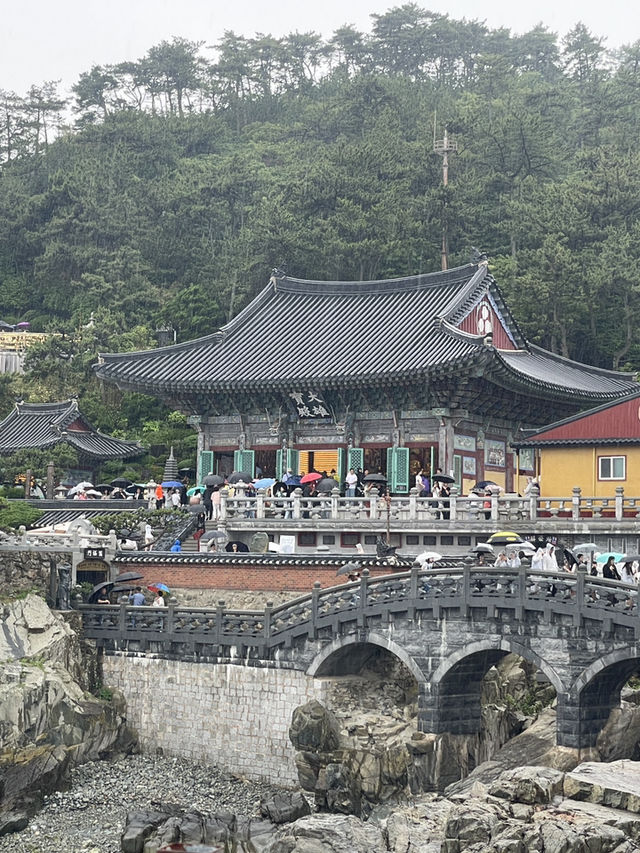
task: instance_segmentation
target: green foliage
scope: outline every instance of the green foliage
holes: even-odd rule
[[[40,670],[44,671],[46,660],[43,656],[36,655],[38,656],[26,657],[20,659],[20,663],[24,666],[28,666],[40,669]]]
[[[88,599],[93,590],[93,585],[89,582],[86,581],[81,583],[74,586],[71,591],[71,600],[79,594],[84,602],[88,601]]]
[[[95,695],[100,699],[107,702],[111,702],[113,699],[113,689],[105,686],[101,685],[96,689]]]
[[[640,296],[634,274],[640,242],[640,43],[608,55],[603,40],[579,23],[560,39],[541,25],[518,36],[475,20],[457,20],[408,2],[373,16],[370,34],[345,25],[325,42],[315,33],[246,37],[228,31],[213,48],[178,37],[151,47],[139,61],[97,66],[82,73],[72,92],[77,126],[64,134],[55,134],[69,106],[50,83],[32,88],[26,97],[6,94],[0,107],[0,318],[31,321],[31,329],[60,333],[27,352],[24,377],[0,378],[0,409],[6,415],[17,393],[34,402],[77,395],[81,408],[101,430],[149,442],[155,451],[131,467],[138,481],[159,476],[171,444],[178,458],[196,457],[192,433],[167,407],[154,400],[97,385],[92,368],[101,353],[143,350],[155,345],[155,328],[172,324],[180,341],[215,332],[263,287],[272,266],[284,267],[291,275],[313,279],[385,278],[440,269],[442,227],[447,226],[451,265],[468,262],[471,244],[486,250],[515,315],[529,337],[556,352],[603,366],[640,369]],[[442,189],[441,159],[432,150],[434,114],[439,135],[446,125],[459,146],[450,163],[448,188]]]
[[[7,531],[15,531],[22,525],[28,527],[34,524],[42,514],[42,510],[37,509],[27,503],[14,501],[10,503],[5,498],[0,498],[0,530]]]

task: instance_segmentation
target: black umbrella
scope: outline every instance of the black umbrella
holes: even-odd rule
[[[124,489],[133,484],[131,480],[123,477],[118,477],[111,481],[111,486]]]
[[[280,481],[275,483],[272,487],[272,495],[275,497],[288,496],[289,492],[288,485]]]
[[[131,581],[143,579],[144,575],[138,572],[132,571],[130,572],[126,572],[120,575],[115,578],[114,583],[125,583]]]
[[[88,603],[94,603],[97,598],[99,592],[103,590],[103,589],[109,591],[114,585],[116,581],[103,581],[93,587],[92,591],[88,597]]]
[[[377,483],[375,482],[387,483],[387,478],[383,474],[379,473],[371,473],[364,476],[363,481],[366,482],[370,482]]]
[[[228,552],[235,552],[234,551],[245,553],[249,553],[249,547],[245,543],[235,540],[227,543],[225,550]],[[234,549],[234,545],[238,547]]]
[[[451,484],[455,483],[455,478],[448,475],[441,474],[437,474],[432,477],[432,482],[439,482]]]
[[[331,478],[325,478],[318,481],[316,488],[318,492],[330,492],[335,488],[339,488],[339,483],[335,479]]]
[[[224,479],[222,476],[214,474],[208,474],[203,478],[202,483],[206,486],[219,486],[224,483]]]
[[[103,484],[99,484],[94,486],[95,489],[102,492],[110,492],[113,488],[114,487],[110,484],[104,483]]]
[[[479,543],[470,550],[474,553],[486,553],[493,554],[494,550],[492,546],[488,543]]]
[[[346,563],[336,572],[336,576],[355,573],[361,571],[361,564],[355,561],[351,561]]]
[[[489,487],[496,487],[499,485],[493,481],[480,481],[474,485],[472,490],[482,489],[486,489]],[[436,477],[433,478],[436,479]]]
[[[572,551],[567,548],[563,548],[562,550],[567,561],[569,566],[573,566],[578,562]]]
[[[202,535],[202,537],[200,537],[200,541],[207,541],[213,539],[223,539],[227,538],[227,534],[225,531],[217,530],[210,530]]]
[[[252,482],[252,475],[246,472],[235,471],[229,476],[228,481],[231,484],[235,484],[242,481],[248,484]]]

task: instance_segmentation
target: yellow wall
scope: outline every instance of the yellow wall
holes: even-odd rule
[[[546,497],[570,496],[574,486],[580,487],[583,495],[595,497],[613,497],[617,486],[623,486],[626,496],[640,496],[640,447],[623,446],[591,447],[557,447],[540,449],[540,484],[541,496]],[[598,468],[597,461],[598,456],[626,456],[626,480],[617,480],[597,481]]]

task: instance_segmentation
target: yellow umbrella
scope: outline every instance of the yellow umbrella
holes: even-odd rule
[[[518,544],[524,542],[524,541],[520,535],[512,531],[500,531],[491,535],[486,542],[496,545]]]

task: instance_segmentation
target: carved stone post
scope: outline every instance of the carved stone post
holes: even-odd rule
[[[573,487],[572,502],[572,519],[576,520],[580,518],[580,509],[581,491],[580,487]]]

